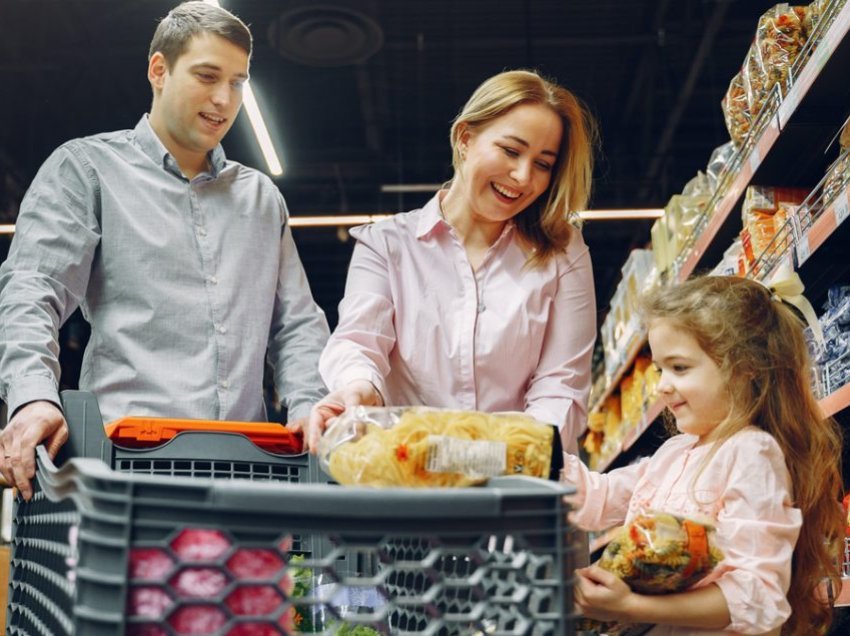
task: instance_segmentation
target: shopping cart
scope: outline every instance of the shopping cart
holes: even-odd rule
[[[260,636],[300,633],[351,634],[501,634],[543,636],[572,635],[572,580],[575,558],[574,533],[567,523],[564,485],[527,478],[495,478],[486,487],[445,490],[343,488],[327,483],[309,458],[276,458],[235,435],[188,434],[189,444],[175,440],[157,449],[128,451],[106,441],[95,402],[87,394],[66,393],[62,398],[72,437],[55,465],[41,447],[38,452],[38,483],[33,501],[16,503],[7,634],[102,636],[180,636],[199,633],[220,636]],[[277,480],[286,465],[297,478]]]

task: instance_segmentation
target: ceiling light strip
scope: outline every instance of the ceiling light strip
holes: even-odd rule
[[[266,161],[269,171],[274,176],[279,176],[283,174],[283,168],[276,152],[254,94],[250,84],[246,81],[243,87],[243,103],[251,125],[262,153]]]
[[[306,215],[290,216],[288,224],[292,227],[336,227],[362,225],[382,220],[395,215],[387,213],[376,213],[374,214],[325,215]],[[585,220],[632,220],[660,218],[664,214],[664,209],[657,209],[590,210],[579,212],[579,216]],[[0,234],[13,234],[15,230],[15,224],[0,224]]]
[[[380,186],[380,193],[408,193],[431,192],[435,192],[441,189],[442,184],[384,184]]]

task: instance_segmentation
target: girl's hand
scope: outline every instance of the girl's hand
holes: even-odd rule
[[[576,569],[575,601],[584,616],[602,621],[632,622],[629,613],[629,608],[636,596],[627,585],[617,576],[595,565],[589,567]]]

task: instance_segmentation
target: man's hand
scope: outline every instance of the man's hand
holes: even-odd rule
[[[317,450],[319,441],[331,420],[338,416],[348,407],[361,405],[368,406],[383,406],[383,399],[380,393],[372,383],[366,380],[355,380],[342,389],[332,392],[313,407],[310,414],[306,438],[308,449],[314,454]]]
[[[17,488],[26,501],[32,497],[32,487],[31,482],[35,474],[35,449],[38,444],[46,442],[48,452],[52,459],[68,438],[68,427],[62,412],[54,403],[46,401],[36,401],[19,408],[0,435],[0,471],[10,486]]]

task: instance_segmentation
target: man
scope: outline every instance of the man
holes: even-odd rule
[[[150,47],[148,77],[154,93],[151,111],[132,129],[69,141],[54,152],[43,165],[22,202],[10,256],[0,269],[0,393],[6,401],[11,419],[0,437],[0,473],[27,498],[31,496],[35,446],[43,440],[53,454],[67,438],[67,425],[59,408],[57,330],[78,306],[93,328],[81,370],[80,387],[96,393],[105,422],[127,414],[227,420],[265,420],[262,381],[266,353],[274,368],[275,385],[288,408],[290,421],[304,419],[325,390],[317,372],[317,359],[329,333],[324,314],[314,303],[288,227],[286,206],[277,188],[261,173],[226,159],[220,143],[239,111],[251,53],[251,34],[243,22],[223,9],[200,2],[186,2],[173,10],[158,25]]]

